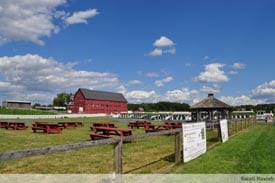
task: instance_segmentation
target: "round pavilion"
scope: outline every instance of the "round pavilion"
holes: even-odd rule
[[[192,121],[201,121],[212,122],[217,121],[221,119],[229,119],[231,115],[231,106],[215,98],[213,93],[209,93],[207,98],[191,106],[192,117]]]

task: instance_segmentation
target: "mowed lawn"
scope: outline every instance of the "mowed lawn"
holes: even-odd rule
[[[268,124],[259,124],[253,128],[248,129],[241,132],[224,144],[217,143],[217,131],[207,131],[207,145],[209,149],[207,153],[197,159],[185,164],[178,164],[170,173],[275,173],[275,154],[275,126]],[[72,174],[77,173],[89,174],[94,173],[109,173],[113,172],[113,161],[114,145],[105,145],[96,147],[44,155],[0,162],[0,173],[37,173],[60,174],[67,173]],[[28,123],[30,129],[19,131],[0,129],[0,153],[14,151],[65,144],[75,143],[89,141],[91,131],[89,127],[94,122],[114,122],[118,127],[127,128],[127,123],[118,123],[115,119],[107,118],[83,118],[81,119],[68,119],[42,120],[51,122],[66,121],[78,121],[83,122],[85,126],[81,128],[71,129],[64,129],[62,134],[53,134],[33,133],[31,129],[32,122]],[[123,143],[123,173],[154,173],[163,168],[173,164],[173,160],[175,137],[164,135],[137,140],[133,143]],[[143,129],[135,129],[132,133],[137,134],[145,133]]]
[[[179,164],[172,169],[170,173],[184,173],[188,174],[192,173],[201,174],[209,173],[214,174],[232,174],[236,173],[240,174],[244,173],[271,174],[275,173],[275,126],[272,124],[261,123],[250,129],[244,131],[233,137],[228,141],[226,143],[217,145],[217,146],[210,150],[205,154],[196,159],[184,164]]]
[[[96,173],[108,173],[113,172],[113,161],[114,145],[105,145],[102,146],[70,151],[38,156],[12,160],[6,161],[0,161],[0,173],[46,173],[50,174],[77,173],[83,173],[87,174]],[[90,129],[91,123],[96,122],[113,122],[118,126],[122,128],[126,128],[128,123],[120,123],[119,125],[115,119],[107,118],[83,118],[81,119],[71,119],[41,120],[49,122],[68,121],[79,121],[84,123],[84,127],[80,127],[75,129],[64,129],[61,134],[53,134],[33,133],[31,129],[32,122],[28,123],[29,128],[26,130],[12,130],[0,129],[0,153],[14,151],[45,147],[57,145],[83,142],[91,140],[89,134],[92,133]],[[170,157],[174,152],[174,136],[164,136],[164,135],[137,140],[133,143],[123,143],[123,171],[126,173],[150,173],[173,163]],[[143,129],[136,129],[132,132],[135,134],[145,133]]]

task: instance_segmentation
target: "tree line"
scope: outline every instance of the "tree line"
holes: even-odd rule
[[[263,110],[267,112],[275,112],[275,104],[273,103],[269,104],[264,104],[250,105],[246,105],[234,106],[233,109],[234,111],[247,110],[251,110],[256,111]]]

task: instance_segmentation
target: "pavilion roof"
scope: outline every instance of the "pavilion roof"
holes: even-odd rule
[[[213,93],[209,93],[211,94],[208,94],[208,97],[197,103],[191,106],[191,109],[205,109],[222,108],[231,108],[231,106],[215,98]]]

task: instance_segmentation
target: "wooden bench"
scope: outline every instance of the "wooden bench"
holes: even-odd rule
[[[128,127],[133,128],[131,129],[136,128],[138,129],[139,127],[143,127],[144,129],[145,125],[150,124],[152,123],[145,121],[136,121],[134,122],[130,122],[128,123]]]
[[[25,130],[29,127],[23,122],[8,122],[5,126],[6,129],[21,130]]]
[[[62,131],[62,129],[59,124],[54,124],[43,122],[35,122],[33,125],[32,129],[35,134],[39,129],[40,132],[40,130],[47,134],[52,133],[61,133]]]

